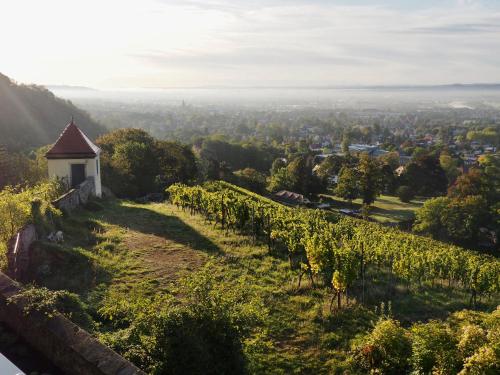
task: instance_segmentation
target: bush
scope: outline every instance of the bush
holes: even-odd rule
[[[51,230],[61,213],[51,205],[51,201],[57,198],[63,191],[63,187],[59,181],[52,181],[37,185],[28,189],[24,189],[8,186],[0,192],[0,267],[5,267],[5,257],[6,245],[10,238],[16,234],[22,227],[29,223],[34,223],[39,232],[46,232]]]
[[[391,374],[401,374],[407,372],[409,368],[409,359],[411,355],[411,342],[408,333],[404,328],[400,327],[399,322],[391,319],[381,319],[376,325],[371,333],[366,336],[362,344],[357,347],[354,358],[356,367],[376,373]]]
[[[411,330],[412,338],[412,353],[411,360],[415,374],[427,374],[431,373],[448,374],[456,374],[460,366],[460,356],[456,347],[457,343],[456,337],[448,328],[445,324],[437,322],[431,322],[424,324],[418,324],[413,326]]]
[[[29,285],[19,293],[14,295],[8,299],[8,303],[16,303],[21,302],[23,306],[23,314],[28,315],[37,312],[42,314],[49,319],[54,317],[58,312],[66,316],[77,324],[87,329],[93,328],[93,322],[91,318],[85,311],[85,307],[76,294],[63,290],[53,291],[43,287],[37,287],[33,285]]]
[[[397,189],[396,193],[399,198],[401,202],[407,203],[411,201],[415,196],[413,189],[408,186],[401,186]]]
[[[262,319],[264,309],[261,303],[253,300],[246,294],[244,285],[227,285],[216,280],[209,264],[200,271],[181,281],[180,295],[185,296],[181,302],[170,296],[159,296],[153,297],[122,295],[107,296],[105,304],[100,310],[101,315],[121,329],[116,333],[100,335],[103,341],[147,372],[154,374],[239,374],[247,373],[243,344],[243,340]]]

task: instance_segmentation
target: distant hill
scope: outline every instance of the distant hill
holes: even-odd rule
[[[57,97],[43,86],[18,84],[6,76],[0,73],[0,144],[4,144],[9,150],[19,150],[41,146],[52,143],[56,140],[63,129],[73,116],[76,123],[90,138],[94,139],[99,135],[106,132],[105,128],[95,121],[85,112],[75,106],[69,101]]]

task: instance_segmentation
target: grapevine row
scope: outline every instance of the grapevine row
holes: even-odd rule
[[[288,253],[291,266],[300,270],[299,284],[301,276],[308,274],[312,282],[318,276],[335,289],[339,306],[341,293],[346,293],[356,280],[360,279],[364,282],[367,267],[389,268],[394,276],[406,281],[407,285],[420,285],[425,282],[447,281],[449,285],[460,287],[469,291],[473,305],[478,295],[493,294],[500,290],[500,263],[496,258],[437,241],[357,219],[345,217],[335,219],[321,211],[286,207],[230,184],[218,182],[204,187],[197,186],[173,185],[167,189],[171,203],[199,214],[228,230],[235,230],[252,235],[256,239],[260,237],[266,239],[270,252],[283,247]]]

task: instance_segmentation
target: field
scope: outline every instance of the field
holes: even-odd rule
[[[407,203],[400,201],[398,197],[386,195],[380,195],[372,205],[370,213],[370,217],[375,220],[382,223],[396,223],[408,221],[414,219],[415,215],[415,211],[423,205],[424,200],[417,199]],[[346,201],[339,197],[328,195],[322,195],[332,204],[332,208],[335,212],[343,208],[360,210],[362,206],[362,200],[358,199],[354,200],[351,205]]]
[[[231,283],[243,283],[249,291],[263,302],[267,318],[245,343],[247,355],[251,360],[251,372],[284,374],[297,373],[330,373],[343,368],[352,339],[370,329],[383,310],[407,324],[415,321],[446,317],[450,312],[466,308],[469,296],[456,290],[451,290],[442,285],[427,286],[424,290],[407,290],[403,284],[382,273],[374,276],[363,308],[355,302],[359,298],[359,289],[354,288],[348,306],[339,312],[330,312],[331,291],[326,288],[312,288],[307,280],[303,280],[301,288],[297,288],[297,273],[290,270],[287,258],[278,254],[269,254],[266,246],[232,231],[224,231],[207,222],[200,216],[190,214],[169,204],[141,204],[117,200],[104,203],[101,210],[79,210],[64,220],[66,242],[62,245],[45,244],[43,249],[60,263],[57,272],[45,272],[36,282],[54,289],[66,288],[80,295],[90,315],[98,316],[97,312],[106,302],[106,297],[113,293],[140,294],[175,293],[177,281],[182,277],[210,264],[211,271],[225,281]],[[481,308],[494,309],[493,301],[482,301]],[[94,328],[96,334],[107,329],[105,324]]]

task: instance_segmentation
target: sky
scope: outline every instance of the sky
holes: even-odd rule
[[[78,85],[100,88],[146,88],[225,86],[321,86],[473,83],[500,83],[500,0],[415,0],[410,1],[382,0],[378,1],[358,0],[87,0],[1,0],[0,5],[0,72],[22,83]]]

